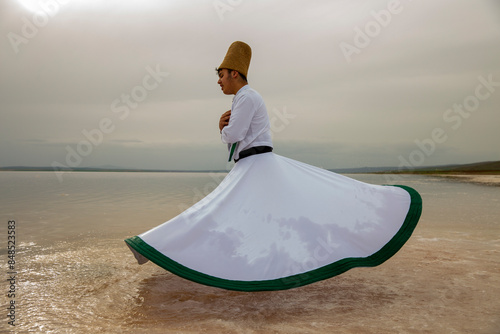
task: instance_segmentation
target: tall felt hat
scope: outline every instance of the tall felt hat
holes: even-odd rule
[[[222,63],[217,69],[228,69],[235,70],[239,72],[247,78],[248,69],[250,64],[251,56],[251,49],[249,45],[245,43],[240,41],[236,41],[231,44]]]

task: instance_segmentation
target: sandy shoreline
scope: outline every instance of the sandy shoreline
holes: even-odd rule
[[[400,182],[418,190],[423,198],[424,206],[421,218],[411,238],[392,258],[377,267],[352,269],[338,276],[295,289],[269,292],[242,292],[219,289],[195,283],[174,275],[152,263],[139,266],[123,241],[127,237],[154,227],[177,214],[182,204],[193,202],[193,189],[200,189],[213,180],[210,175],[178,174],[159,174],[77,173],[67,174],[63,184],[50,174],[30,173],[21,175],[0,173],[4,185],[0,205],[0,218],[5,222],[14,218],[18,223],[19,251],[16,258],[16,267],[19,271],[19,294],[16,298],[16,322],[16,331],[21,332],[87,333],[100,332],[112,334],[142,333],[157,334],[169,333],[280,334],[373,334],[432,334],[437,333],[500,334],[500,194],[498,186],[477,186],[469,183],[474,176],[485,182],[491,175],[459,175],[453,179],[422,175],[406,175]],[[379,184],[386,182],[385,175],[359,175],[359,179]],[[0,304],[7,305],[9,296],[5,292],[0,298]],[[8,326],[6,320],[0,327],[0,332]],[[6,257],[6,243],[3,250]]]
[[[500,175],[476,175],[470,174],[466,175],[462,174],[436,174],[432,176],[435,176],[449,178],[464,182],[476,183],[485,185],[500,186]]]

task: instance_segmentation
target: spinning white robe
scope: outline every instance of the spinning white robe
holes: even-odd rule
[[[204,284],[234,290],[251,291],[288,289],[308,284],[340,274],[354,267],[369,267],[381,264],[397,252],[409,238],[419,219],[422,208],[421,196],[413,189],[403,186],[388,186],[372,185],[271,153],[249,156],[239,161],[216,189],[195,205],[169,221],[140,235],[125,240],[140,263],[151,261],[177,275]]]

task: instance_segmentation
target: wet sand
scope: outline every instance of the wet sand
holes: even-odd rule
[[[485,185],[500,186],[500,175],[486,175],[464,174],[436,174],[436,176],[449,178],[464,182],[476,183]]]
[[[142,282],[138,297],[142,302],[132,312],[128,322],[130,328],[147,330],[152,333],[164,333],[160,328],[167,328],[177,333],[351,333],[355,334],[392,333],[474,333],[494,334],[500,333],[500,262],[500,241],[479,244],[456,233],[448,237],[426,236],[425,228],[420,230],[401,252],[384,264],[376,268],[357,268],[337,277],[296,289],[284,291],[249,293],[227,291],[199,285],[160,271]],[[156,329],[150,327],[154,322]]]
[[[138,266],[122,240],[114,239],[105,242],[84,238],[68,250],[68,244],[57,244],[45,249],[40,247],[29,268],[21,262],[26,269],[18,276],[24,280],[20,285],[19,329],[49,333],[87,333],[91,332],[116,333],[229,333],[233,334],[306,333],[324,334],[337,333],[359,334],[388,333],[451,333],[500,334],[500,239],[484,239],[480,233],[432,229],[432,221],[423,221],[407,244],[391,259],[376,268],[355,268],[339,276],[296,289],[270,292],[236,292],[205,286],[180,278],[150,263]],[[28,255],[21,253],[26,260]]]
[[[153,323],[177,333],[346,333],[361,334],[384,333],[453,333],[500,334],[500,229],[494,216],[474,212],[480,208],[476,205],[469,207],[464,205],[465,197],[458,201],[451,198],[444,208],[440,194],[433,195],[423,192],[424,212],[415,232],[408,242],[395,256],[376,268],[356,268],[336,277],[307,286],[285,291],[248,293],[227,291],[204,286],[190,282],[155,268],[155,274],[143,280],[138,295],[141,302],[130,314],[128,326],[135,329],[152,329],[149,325]],[[468,182],[500,182],[499,176],[469,176],[457,180]],[[487,208],[492,208],[491,204],[485,204]],[[151,333],[162,333],[161,329]],[[490,220],[496,224],[484,223]]]
[[[180,204],[193,202],[193,191],[212,181],[209,176],[181,175],[70,174],[62,186],[49,177],[33,175],[31,179],[23,173],[15,182],[8,196],[4,196],[0,217],[6,221],[15,217],[18,222],[19,249],[16,256],[19,283],[16,301],[19,305],[16,332],[55,333],[232,333],[244,334],[293,333],[357,333],[451,333],[500,334],[500,188],[447,180],[443,178],[411,175],[404,179],[405,183],[418,189],[424,201],[422,217],[412,237],[394,257],[376,268],[356,268],[336,277],[292,290],[269,292],[234,292],[205,286],[182,279],[151,263],[139,266],[123,241],[127,237],[156,226],[166,217],[175,215]],[[383,177],[366,175],[367,181],[384,182]],[[8,332],[7,321],[1,321],[0,332]],[[1,295],[0,304],[6,307],[8,300],[5,293]],[[6,248],[0,248],[0,255],[6,256]]]

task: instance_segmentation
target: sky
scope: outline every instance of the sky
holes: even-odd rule
[[[249,85],[263,96],[270,117],[275,153],[327,169],[364,167],[397,166],[401,168],[500,160],[500,0],[391,0],[387,1],[327,0],[323,1],[245,0],[3,0],[0,5],[0,148],[0,166],[51,166],[55,169],[112,166],[147,169],[229,169],[227,147],[221,143],[218,122],[220,115],[231,108],[232,97],[221,93],[215,72],[233,41],[242,40],[252,47],[253,54],[248,74]]]

